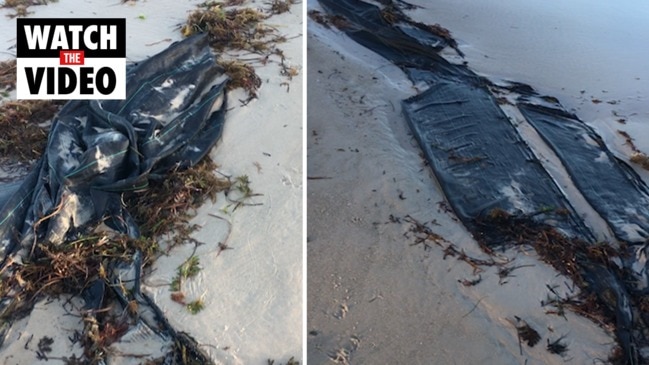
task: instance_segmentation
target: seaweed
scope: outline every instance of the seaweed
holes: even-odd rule
[[[523,354],[522,347],[523,340],[529,347],[534,347],[541,339],[541,337],[537,330],[531,327],[528,323],[517,316],[515,316],[516,322],[508,319],[508,321],[514,325],[516,329],[519,343],[519,350],[521,355]]]
[[[16,13],[6,15],[11,18],[20,17],[24,17],[32,13],[27,10],[32,6],[46,5],[51,2],[55,2],[58,0],[4,0],[4,3],[0,7],[13,9]]]
[[[197,299],[193,301],[186,304],[186,307],[189,312],[190,313],[194,315],[198,314],[201,310],[202,311],[205,307],[204,303],[202,299]]]
[[[174,168],[164,180],[155,180],[150,183],[147,190],[140,192],[132,192],[125,194],[124,200],[132,215],[138,224],[143,235],[149,237],[160,237],[169,233],[174,233],[173,243],[191,242],[190,235],[197,227],[189,224],[189,220],[194,214],[196,209],[208,200],[215,201],[218,192],[227,190],[233,185],[229,178],[216,176],[217,165],[207,156],[194,166],[186,169]]]
[[[241,5],[243,1],[206,2],[190,13],[185,23],[180,29],[183,36],[188,37],[197,33],[208,33],[211,47],[221,54],[227,51],[247,51],[259,55],[258,61],[263,64],[267,63],[272,55],[280,56],[280,73],[290,79],[298,73],[297,68],[286,65],[282,51],[277,48],[277,44],[284,42],[288,39],[279,33],[276,28],[265,24],[265,20],[275,15],[289,11],[292,5],[296,4],[296,0],[274,0],[269,3],[270,8],[265,11],[249,8],[231,7],[235,5]],[[248,98],[241,101],[245,105],[257,96],[257,91],[262,83],[254,68],[251,64],[238,59],[223,58],[218,61],[230,78],[228,89],[243,88],[248,94]]]
[[[568,351],[568,347],[564,340],[565,336],[566,335],[564,335],[553,341],[550,341],[550,339],[547,339],[547,345],[546,347],[548,352],[559,355],[563,357],[566,353]]]
[[[31,162],[40,157],[46,146],[50,124],[48,123],[60,109],[63,104],[63,101],[41,100],[18,100],[14,101],[6,101],[0,105],[0,156],[7,162],[19,162],[26,163]]]
[[[228,90],[239,88],[244,89],[248,94],[250,98],[257,98],[257,91],[262,84],[260,77],[256,73],[253,66],[237,60],[221,60],[217,62],[224,68],[226,74],[230,77],[230,81],[228,84]]]
[[[0,62],[0,88],[4,93],[14,90],[16,86],[16,62],[15,58],[10,60]]]
[[[176,293],[172,293],[172,299],[177,302],[182,303],[185,295],[182,295],[181,287],[184,280],[195,277],[199,273],[201,269],[198,256],[192,255],[182,264],[177,268],[177,272],[172,281],[170,285],[170,290]]]
[[[185,25],[181,26],[181,33],[186,37],[198,33],[208,33],[211,46],[218,51],[229,49],[244,50],[260,54],[274,44],[285,41],[284,37],[278,35],[276,29],[263,23],[269,16],[258,10],[249,8],[239,8],[227,9],[220,4],[204,4],[202,7],[190,13]]]
[[[269,13],[274,15],[281,14],[287,12],[289,12],[292,5],[297,3],[297,1],[295,0],[273,0],[269,3],[270,5]]]
[[[317,10],[309,10],[307,14],[311,19],[327,28],[333,26],[339,29],[343,30],[350,27],[351,23],[347,19],[342,16],[334,14],[324,14]]]
[[[284,364],[277,364],[280,365],[300,365],[300,363],[301,362],[297,361],[293,356],[289,358],[289,360]],[[267,365],[275,365],[275,360],[268,359],[267,361]]]

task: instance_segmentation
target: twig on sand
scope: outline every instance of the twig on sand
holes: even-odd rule
[[[471,310],[461,317],[464,318],[465,318],[475,310],[483,299],[487,297],[485,296],[483,296],[476,302]]]
[[[561,335],[557,340],[550,342],[550,339],[547,339],[547,350],[551,353],[559,355],[563,357],[569,348],[567,346],[563,340],[565,337],[565,335]]]
[[[498,268],[499,284],[502,285],[506,283],[508,283],[507,282],[506,278],[510,277],[514,277],[516,275],[511,275],[512,272],[517,269],[522,268],[528,267],[532,267],[535,265],[530,264],[526,264],[524,265],[517,265],[508,267],[506,266],[501,266]]]

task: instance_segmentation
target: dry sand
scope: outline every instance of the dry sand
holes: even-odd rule
[[[399,101],[416,92],[400,71],[337,32],[309,22],[308,28],[307,157],[308,164],[307,293],[307,351],[310,364],[342,363],[488,364],[582,364],[606,358],[613,343],[613,338],[591,322],[570,313],[565,318],[546,314],[541,302],[549,293],[546,285],[556,286],[563,294],[571,283],[535,258],[534,252],[512,251],[502,254],[516,265],[531,265],[517,270],[502,285],[494,267],[475,275],[470,266],[451,257],[444,259],[442,249],[433,245],[428,251],[422,245],[412,246],[414,239],[404,236],[410,226],[403,219],[409,215],[428,225],[434,231],[472,256],[485,258],[467,231],[439,205],[444,199],[429,169],[425,165],[401,115]],[[524,344],[521,349],[513,322],[516,316],[522,318],[540,333],[543,341],[532,348]],[[546,341],[557,339],[566,334],[567,353],[564,357],[547,352]],[[482,278],[480,285],[466,287],[458,281]],[[392,224],[391,217],[401,220]]]
[[[302,203],[303,74],[302,4],[294,4],[290,12],[275,16],[267,21],[289,40],[278,47],[284,51],[287,64],[300,72],[291,80],[280,74],[279,60],[272,57],[268,65],[254,64],[263,82],[258,99],[245,106],[237,100],[246,98],[242,91],[232,91],[223,137],[211,154],[221,173],[233,176],[248,175],[254,193],[262,194],[251,201],[262,205],[234,208],[220,194],[217,203],[204,205],[193,222],[201,226],[194,238],[206,243],[197,250],[203,270],[185,289],[188,300],[203,298],[206,309],[194,316],[170,298],[168,286],[177,268],[191,253],[193,247],[181,247],[155,263],[151,274],[144,278],[144,290],[151,295],[174,327],[193,336],[218,364],[266,364],[269,358],[283,364],[292,356],[302,363],[303,296]],[[177,26],[185,21],[189,11],[203,1],[181,1],[171,0],[123,2],[61,0],[46,6],[31,7],[33,17],[123,17],[127,19],[127,56],[132,62],[154,54],[181,38]],[[13,326],[0,353],[0,364],[38,364],[35,353],[39,338],[46,335],[55,338],[50,357],[70,356],[82,352],[66,338],[82,326],[76,314],[81,303],[66,304],[41,302],[31,315]],[[0,15],[2,21],[0,47],[10,53],[15,39],[15,21],[3,16],[10,11],[3,10]],[[156,343],[144,348],[141,337],[133,345],[123,344],[118,350],[129,353],[155,355]],[[268,8],[268,4],[262,1],[249,1],[244,6]],[[119,363],[140,363],[145,360],[118,357]],[[218,242],[227,244],[231,249],[219,253]],[[255,55],[246,54],[243,58],[254,59]]]

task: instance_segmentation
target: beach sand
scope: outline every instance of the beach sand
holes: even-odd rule
[[[266,65],[256,60],[258,55],[239,55],[251,61],[263,82],[258,98],[246,105],[238,100],[247,98],[241,90],[231,92],[228,112],[222,138],[210,155],[219,166],[219,172],[234,177],[248,175],[255,196],[249,202],[258,206],[242,206],[237,209],[220,194],[216,202],[201,207],[192,222],[201,226],[193,237],[204,244],[197,249],[202,269],[197,277],[184,287],[188,300],[202,298],[206,308],[194,316],[171,299],[168,286],[180,264],[192,254],[193,245],[181,246],[157,261],[145,277],[143,290],[151,296],[175,329],[190,333],[217,364],[266,364],[268,359],[285,364],[291,356],[302,363],[303,274],[302,225],[303,198],[302,169],[303,107],[302,4],[294,4],[288,13],[274,16],[266,21],[288,39],[277,47],[285,52],[287,66],[294,67],[299,72],[291,79],[280,73],[279,58],[271,57]],[[128,2],[82,1],[62,0],[45,6],[31,7],[32,17],[122,17],[127,19],[127,60],[136,61],[157,53],[181,38],[179,26],[200,1],[178,1],[172,0]],[[47,336],[54,338],[49,359],[81,353],[81,349],[67,338],[83,328],[77,313],[82,304],[77,300],[67,304],[61,301],[39,303],[30,316],[16,323],[9,331],[1,352],[0,364],[39,364],[35,352],[40,338]],[[3,10],[0,14],[3,23],[0,44],[1,49],[10,53],[15,39],[15,20],[3,17],[12,11]],[[151,355],[155,344],[145,349],[137,340],[131,348],[127,343],[118,348],[124,352]],[[145,360],[117,356],[114,363],[140,363]],[[267,9],[269,5],[262,1],[249,1],[244,6]],[[230,249],[220,252],[219,243],[227,244]]]
[[[400,100],[415,94],[416,90],[399,70],[338,32],[310,22],[308,26],[307,147],[307,293],[307,351],[310,364],[343,363],[369,363],[459,364],[482,363],[505,364],[581,364],[607,358],[614,341],[610,334],[586,319],[568,312],[565,318],[545,313],[553,308],[540,305],[551,294],[547,286],[554,287],[564,296],[569,292],[570,281],[536,258],[531,250],[509,250],[501,255],[515,266],[524,266],[513,271],[511,276],[501,280],[495,268],[486,268],[479,273],[466,263],[444,256],[442,247],[433,244],[428,248],[416,244],[406,217],[411,216],[445,239],[472,257],[486,258],[468,232],[444,207],[444,199],[430,170],[425,164],[400,112]],[[541,342],[533,347],[520,343],[515,326],[518,316],[540,333]],[[548,352],[545,345],[564,336],[568,351],[562,356]],[[481,279],[476,286],[465,286],[461,282]],[[309,4],[310,8],[318,9],[316,2]]]

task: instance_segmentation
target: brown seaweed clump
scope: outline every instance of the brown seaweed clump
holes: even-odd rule
[[[223,51],[227,49],[248,51],[261,54],[269,49],[271,45],[285,41],[284,37],[278,35],[276,29],[263,23],[269,16],[258,10],[250,8],[234,8],[228,9],[219,3],[209,3],[192,12],[180,30],[185,37],[198,33],[208,33],[211,46],[218,51]]]
[[[6,61],[0,62],[0,89],[3,93],[7,93],[12,90],[16,87],[16,59],[12,59]]]
[[[219,60],[218,64],[224,68],[226,74],[230,77],[230,81],[227,86],[228,91],[238,88],[242,88],[252,97],[256,97],[256,92],[262,84],[260,77],[256,74],[253,66],[236,60]]]
[[[245,60],[221,59],[217,62],[224,68],[226,73],[230,78],[228,89],[242,88],[248,93],[248,99],[240,101],[244,104],[257,97],[257,91],[262,82],[249,61],[256,61],[263,65],[271,61],[271,56],[279,56],[280,74],[290,79],[298,73],[297,68],[287,66],[281,50],[277,48],[277,44],[284,42],[288,39],[279,33],[276,28],[266,24],[265,21],[272,16],[290,11],[291,6],[296,4],[296,0],[273,0],[267,4],[270,8],[260,10],[251,8],[237,7],[246,1],[238,0],[232,0],[223,2],[210,1],[202,4],[197,9],[190,13],[185,23],[181,28],[181,33],[185,37],[198,33],[208,33],[211,47],[219,53],[224,53],[228,51],[249,52],[258,55],[258,58]]]
[[[127,193],[124,199],[129,210],[140,227],[142,235],[148,237],[159,237],[173,232],[175,243],[181,243],[189,240],[189,235],[196,227],[189,225],[189,219],[193,217],[195,210],[208,200],[215,201],[217,193],[228,189],[233,185],[229,178],[219,177],[214,173],[218,166],[207,156],[197,164],[184,170],[173,169],[164,180],[150,182],[149,186],[146,191]]]
[[[63,104],[63,101],[41,100],[18,100],[14,101],[6,101],[0,105],[0,154],[3,160],[13,163],[20,162],[25,163],[33,161],[40,157],[46,146],[50,124],[48,123]]]
[[[0,103],[0,156],[1,162],[18,163],[29,163],[39,158],[46,145],[50,121],[63,104],[63,101],[43,100],[11,100]],[[16,88],[16,59],[0,62],[0,92],[7,94]]]
[[[270,7],[269,12],[274,15],[289,12],[292,5],[297,3],[297,1],[295,0],[273,0],[269,3]]]

